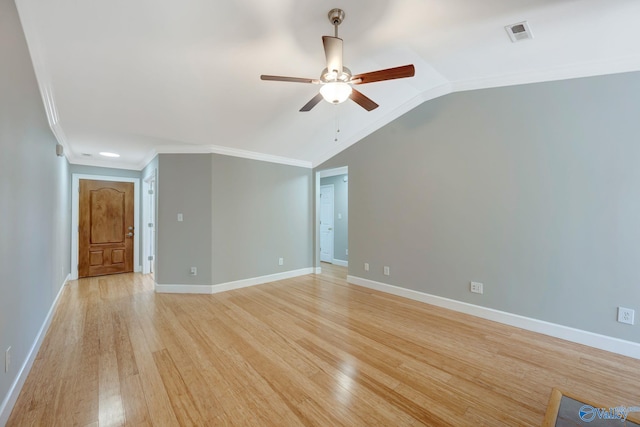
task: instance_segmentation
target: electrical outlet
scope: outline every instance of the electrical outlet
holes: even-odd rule
[[[284,264],[284,260],[281,256],[278,261],[278,265],[281,266]]]
[[[365,271],[369,271],[369,263],[364,263],[364,269]]]
[[[8,347],[5,353],[5,373],[9,372],[10,363],[11,355],[10,350],[11,352],[11,347]]]
[[[483,294],[483,284],[479,282],[470,282],[470,292],[481,294]]]
[[[345,255],[346,255],[350,254],[348,253],[348,249],[345,250]]]
[[[618,322],[627,324],[634,325],[634,317],[635,311],[632,309],[622,307],[618,307],[618,315],[617,320]]]
[[[197,276],[197,267],[191,267],[190,270],[190,275],[193,276]]]
[[[390,274],[390,270],[388,266],[384,266],[383,269],[383,274],[387,276],[391,275]]]

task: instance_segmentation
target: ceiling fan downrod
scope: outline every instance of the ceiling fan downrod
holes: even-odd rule
[[[335,37],[338,38],[338,26],[341,24],[345,17],[345,13],[342,9],[336,8],[333,9],[328,12],[328,16],[329,20],[334,27],[335,31]]]

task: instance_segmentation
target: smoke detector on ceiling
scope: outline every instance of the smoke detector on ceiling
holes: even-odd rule
[[[527,21],[523,21],[515,24],[507,25],[505,28],[512,42],[517,42],[533,38],[533,35],[530,29]]]

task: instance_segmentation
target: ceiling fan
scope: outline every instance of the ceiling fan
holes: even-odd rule
[[[321,85],[319,92],[298,111],[305,112],[309,111],[323,99],[334,104],[342,103],[349,98],[368,111],[378,108],[378,104],[357,90],[352,86],[363,84],[415,76],[415,68],[413,64],[375,71],[361,74],[353,75],[349,69],[343,65],[343,40],[338,37],[338,27],[344,19],[345,15],[343,10],[335,8],[328,12],[329,20],[335,29],[335,36],[323,36],[322,39],[327,63],[327,67],[323,70],[319,79],[264,75],[260,76],[261,80],[306,83]]]

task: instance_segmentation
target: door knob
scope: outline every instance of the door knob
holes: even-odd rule
[[[130,231],[127,235],[127,237],[133,237],[133,233],[131,232]]]

